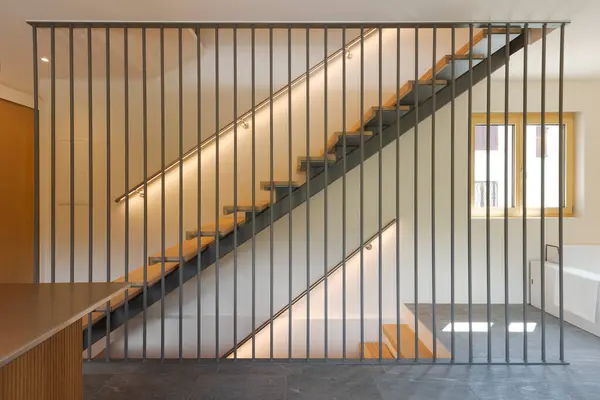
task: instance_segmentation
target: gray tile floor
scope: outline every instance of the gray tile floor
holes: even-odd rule
[[[568,366],[512,365],[508,366],[464,365],[331,365],[296,363],[246,363],[197,364],[192,362],[176,363],[93,363],[84,365],[84,399],[267,399],[364,399],[368,400],[391,399],[444,399],[448,400],[507,399],[538,399],[543,400],[600,399],[600,339],[566,323],[565,328],[565,343]],[[504,308],[494,306],[492,310],[492,361],[501,361],[504,356]],[[558,322],[554,317],[547,316],[547,359],[554,362],[558,357]],[[528,336],[528,359],[533,362],[541,360],[540,329],[539,324],[536,331]],[[487,357],[487,334],[475,333],[473,344],[474,361],[485,361]],[[511,361],[521,361],[523,352],[523,334],[510,333]],[[456,352],[459,361],[466,360],[468,353],[468,333],[456,333]],[[441,331],[450,319],[450,307],[438,306],[436,312],[437,330]],[[432,326],[431,306],[420,305],[420,318],[426,324]],[[473,321],[486,321],[486,306],[474,306]],[[521,307],[510,307],[511,321],[521,321]],[[529,321],[540,322],[540,313],[536,309],[528,308]],[[456,306],[456,320],[460,321],[466,318],[466,307]],[[446,345],[450,346],[450,334],[439,332],[440,338]]]

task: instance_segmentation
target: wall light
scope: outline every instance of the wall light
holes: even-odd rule
[[[46,57],[41,57],[40,60],[45,63],[48,63],[49,61],[50,60]]]

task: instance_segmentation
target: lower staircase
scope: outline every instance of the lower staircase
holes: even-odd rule
[[[387,145],[441,108],[450,103],[452,99],[467,91],[470,86],[485,79],[489,62],[493,72],[506,64],[505,47],[508,36],[510,54],[517,53],[525,44],[529,33],[520,28],[510,29],[508,34],[505,28],[483,29],[473,37],[472,52],[468,43],[454,54],[442,57],[437,64],[417,81],[409,81],[399,89],[400,96],[393,95],[381,106],[370,107],[362,120],[346,132],[336,132],[330,138],[326,147],[319,155],[298,158],[297,172],[306,174],[306,180],[310,180],[310,189],[296,181],[266,181],[260,183],[260,189],[272,192],[271,201],[250,202],[242,201],[235,205],[226,205],[217,221],[204,223],[198,231],[188,232],[181,246],[177,244],[149,257],[148,265],[130,271],[128,275],[117,278],[115,282],[130,282],[135,286],[128,290],[127,305],[125,295],[112,300],[108,312],[93,312],[90,327],[87,316],[83,318],[83,349],[103,338],[107,331],[116,329],[144,310],[144,297],[147,307],[161,300],[163,293],[167,294],[177,289],[180,284],[179,273],[173,273],[181,269],[183,283],[196,276],[199,266],[204,269],[276,221],[361,163],[361,152],[356,150],[363,146],[364,160],[380,151],[380,140],[373,140],[381,134],[383,146]],[[401,335],[400,351],[402,359],[414,357],[414,335],[409,324],[400,324]],[[394,338],[397,326],[384,324],[383,329],[387,340],[384,352],[384,358],[397,355],[398,347]],[[425,357],[432,352],[432,343],[422,336],[420,330],[419,355]],[[365,356],[380,356],[373,353],[373,345],[378,348],[378,343],[364,343]],[[438,358],[445,358],[447,350],[439,343],[437,347]],[[164,262],[165,277],[164,288],[160,281]],[[146,296],[142,296],[145,281],[147,290]],[[237,244],[232,232],[237,229]],[[327,182],[323,172],[327,164]],[[347,160],[345,170],[341,159]],[[254,216],[254,224],[248,223]],[[436,101],[431,101],[435,93]],[[216,247],[217,236],[220,243]],[[420,112],[414,112],[417,106]],[[395,126],[400,123],[400,130]],[[425,327],[422,332],[429,332]]]

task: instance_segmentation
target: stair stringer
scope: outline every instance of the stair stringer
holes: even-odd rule
[[[253,224],[248,223],[238,228],[238,246],[250,240],[253,236],[269,227],[271,211],[273,215],[273,222],[283,218],[292,210],[304,204],[306,199],[314,196],[322,191],[324,187],[340,179],[345,173],[342,162],[339,161],[329,167],[327,181],[324,173],[319,173],[310,179],[310,192],[306,183],[293,191],[291,196],[283,198],[271,206],[269,210],[256,216]],[[420,103],[417,122],[417,112],[412,111],[401,118],[399,131],[395,123],[382,131],[382,143],[384,147],[395,141],[397,137],[411,130],[415,125],[430,117],[435,112],[451,102],[453,93],[451,84],[437,93],[434,111],[432,98]],[[112,311],[108,318],[102,318],[92,327],[91,344],[95,343],[103,338],[107,331],[113,331],[125,324],[128,315],[130,319],[143,312],[144,306],[144,296],[138,296],[129,301],[127,314],[124,305]],[[198,268],[205,269],[214,264],[217,257],[217,245],[212,243],[200,256],[200,265],[198,265],[197,257],[185,263],[182,268],[182,279],[184,283],[197,276]],[[487,77],[488,64],[491,63],[491,73],[506,65],[505,48],[504,46],[482,62],[473,67],[472,74],[473,86]],[[468,91],[470,83],[470,74],[466,73],[455,80],[454,93],[456,97]],[[219,240],[219,259],[232,252],[234,245],[233,234]],[[361,164],[361,152],[357,148],[346,156],[347,171],[351,171]],[[175,291],[179,286],[179,272],[165,276],[165,295]],[[148,307],[162,299],[160,284],[147,289],[146,302]],[[364,160],[368,159],[379,151],[379,140],[370,140],[364,143]],[[522,34],[510,42],[509,53],[512,55],[524,47],[526,37]],[[83,334],[83,347],[87,349],[88,341],[87,327]]]

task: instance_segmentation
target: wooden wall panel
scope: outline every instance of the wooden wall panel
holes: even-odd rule
[[[80,400],[83,396],[83,387],[81,337],[82,326],[81,321],[77,321],[31,350],[0,369],[0,400],[27,400],[31,399],[40,400]]]
[[[33,281],[33,253],[34,233],[33,229],[34,211],[33,205],[34,199],[34,113],[33,109],[0,99],[0,148],[2,152],[0,158],[0,252],[3,256],[3,261],[0,265],[0,282],[5,283],[13,282],[24,283]]]

